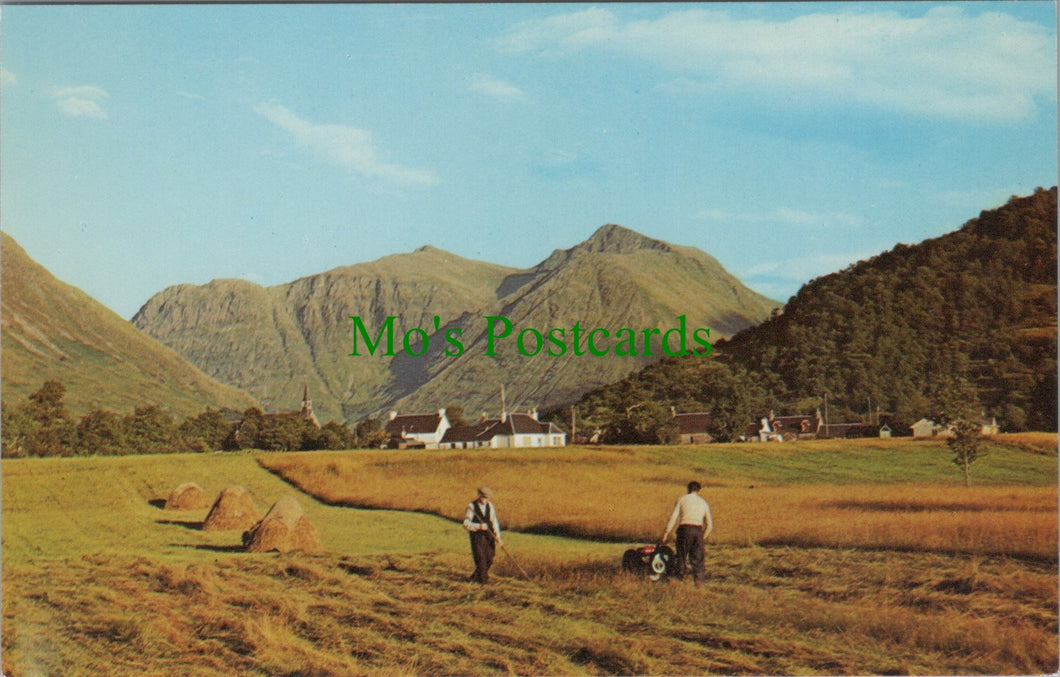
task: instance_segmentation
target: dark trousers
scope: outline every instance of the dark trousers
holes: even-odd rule
[[[705,557],[703,533],[703,528],[699,526],[687,525],[682,525],[677,528],[675,556],[677,563],[675,576],[682,579],[686,569],[686,559],[692,570],[693,580],[698,583],[704,579],[705,573],[704,561]]]
[[[475,565],[475,570],[471,580],[480,583],[488,583],[488,573],[494,559],[496,547],[494,539],[491,533],[486,531],[469,532],[471,550]]]

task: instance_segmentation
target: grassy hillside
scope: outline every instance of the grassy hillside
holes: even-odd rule
[[[635,505],[657,532],[687,474],[710,468],[730,478],[792,488],[797,465],[853,468],[831,478],[852,491],[851,522],[873,510],[872,501],[891,502],[892,514],[954,500],[945,510],[990,518],[975,489],[943,497],[936,489],[949,484],[940,465],[929,484],[902,483],[897,473],[883,474],[870,449],[838,449],[811,445],[790,449],[790,464],[772,448],[765,464],[738,454],[711,455],[716,447],[692,449],[567,450],[582,462],[562,467],[569,480],[561,493],[535,463],[547,456],[524,452],[528,463],[511,469],[513,456],[485,451],[458,463],[453,456],[436,455],[431,475],[427,454],[346,452],[291,455],[227,454],[3,461],[3,669],[5,674],[226,675],[475,674],[510,672],[525,674],[1023,674],[1056,671],[1057,575],[1055,559],[946,554],[925,541],[907,549],[713,543],[708,548],[708,585],[650,584],[618,572],[623,544],[507,532],[508,548],[534,580],[527,583],[500,553],[491,586],[471,585],[466,534],[450,519],[418,513],[329,506],[297,491],[261,465],[297,460],[358,470],[376,502],[425,499],[433,491],[445,492],[445,511],[460,511],[476,482],[493,482],[504,525],[516,522],[521,503],[540,511],[538,501],[558,499],[604,522],[614,506]],[[239,553],[239,533],[199,531],[206,511],[166,512],[157,505],[173,487],[196,480],[212,495],[230,485],[243,485],[261,509],[293,492],[320,533],[323,555]],[[1018,523],[1026,513],[1050,513],[1055,526],[1055,454],[1005,447],[976,466],[990,500]],[[588,483],[595,476],[621,487],[619,502],[604,503]],[[626,481],[660,495],[659,506],[639,503]],[[728,529],[732,507],[714,502],[718,529]],[[855,481],[866,473],[883,492],[869,497]],[[938,449],[883,449],[912,460]],[[832,487],[803,471],[804,479],[818,490]],[[919,505],[905,505],[920,486]],[[725,486],[708,486],[712,500]],[[1052,503],[1042,497],[1051,481]]]
[[[196,415],[208,407],[242,410],[255,405],[255,400],[243,392],[210,379],[170,349],[146,335],[77,288],[63,283],[29,257],[8,234],[2,234],[2,398],[8,406],[20,403],[47,380],[58,380],[66,386],[66,405],[73,415],[83,415],[95,407],[129,414],[137,405],[158,404],[179,415]]]

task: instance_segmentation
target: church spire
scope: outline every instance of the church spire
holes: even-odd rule
[[[304,393],[300,413],[301,418],[310,422],[317,427],[321,427],[313,411],[312,404],[309,394],[308,385],[304,383]]]

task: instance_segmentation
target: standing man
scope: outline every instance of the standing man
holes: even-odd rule
[[[665,543],[673,529],[677,527],[675,556],[677,563],[675,576],[682,580],[686,567],[686,558],[691,566],[694,582],[698,586],[704,578],[704,539],[713,531],[713,522],[708,502],[698,495],[702,485],[693,480],[687,486],[687,493],[678,500],[668,522],[661,542]]]
[[[477,498],[468,505],[463,523],[464,528],[469,532],[471,549],[475,567],[471,580],[481,584],[488,583],[488,573],[494,559],[497,543],[502,544],[496,511],[491,501],[492,489],[484,486],[477,489]]]

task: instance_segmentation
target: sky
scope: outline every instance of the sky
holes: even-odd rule
[[[431,244],[463,257],[524,268],[587,238],[602,224],[617,223],[652,237],[705,250],[754,290],[784,302],[805,282],[891,248],[948,233],[985,210],[1057,182],[1057,19],[1055,2],[346,5],[6,5],[0,15],[0,227],[59,279],[77,286],[127,319],[165,286],[234,277],[270,285]]]

